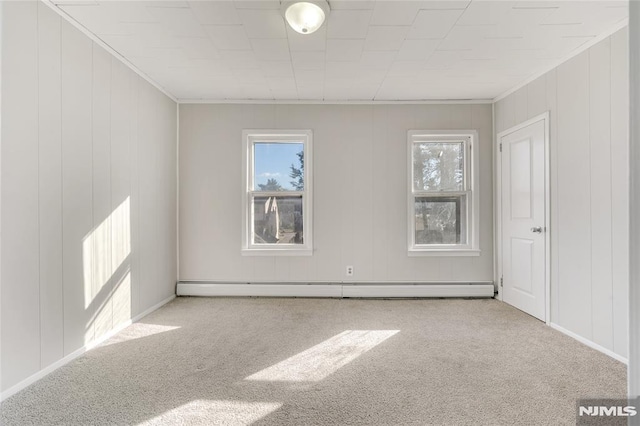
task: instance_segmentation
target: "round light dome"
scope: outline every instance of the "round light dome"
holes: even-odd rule
[[[321,27],[326,17],[325,12],[321,7],[313,3],[307,2],[298,2],[290,5],[286,10],[285,17],[290,26],[297,32],[303,34],[311,34]]]

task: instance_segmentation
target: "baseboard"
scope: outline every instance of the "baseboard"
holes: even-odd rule
[[[343,285],[343,297],[374,298],[403,298],[418,297],[422,298],[459,297],[480,297],[489,298],[494,296],[494,286],[491,284],[426,284],[422,285]]]
[[[133,323],[137,322],[148,315],[171,301],[176,298],[176,294],[172,294],[172,295],[163,300],[155,305],[154,305],[133,318],[132,318],[131,322]]]
[[[369,284],[334,283],[295,283],[283,284],[261,283],[212,283],[180,282],[177,286],[177,296],[258,297],[314,297],[337,298],[351,297],[364,298],[457,297],[494,297],[494,284],[481,283],[475,284],[466,283],[410,284],[403,283]]]
[[[177,296],[204,296],[243,297],[251,296],[262,297],[319,297],[338,298],[342,297],[342,289],[340,285],[324,284],[303,284],[299,285],[289,284],[242,284],[220,283],[178,283],[177,290]]]
[[[159,308],[173,300],[176,296],[172,295],[129,320],[123,322],[119,324],[110,331],[88,343],[66,356],[25,379],[0,394],[0,401],[3,401],[56,370],[72,361],[88,351],[99,345],[133,323],[138,321]]]
[[[552,322],[548,324],[552,328],[568,336],[573,338],[591,348],[603,353],[616,360],[628,365],[628,359],[619,355],[614,352],[583,337],[560,326]]]

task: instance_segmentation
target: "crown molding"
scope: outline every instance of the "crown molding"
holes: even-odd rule
[[[603,33],[595,37],[591,40],[585,43],[573,51],[567,56],[545,67],[515,86],[494,98],[492,102],[495,103],[505,98],[520,89],[566,62],[575,57],[624,28],[629,24],[629,18],[625,18],[613,26]]]
[[[370,100],[263,100],[257,99],[241,100],[219,99],[178,99],[178,104],[241,104],[264,105],[404,105],[459,104],[493,104],[493,99],[458,99],[412,100],[382,100],[378,101]]]
[[[95,43],[104,49],[113,56],[138,75],[176,103],[178,103],[177,98],[170,93],[163,87],[133,64],[118,52],[102,40],[95,34],[89,30],[66,12],[60,8],[51,0],[41,0],[41,2],[52,10],[69,23],[88,37]]]

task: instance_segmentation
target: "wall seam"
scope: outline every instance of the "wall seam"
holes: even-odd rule
[[[549,180],[547,188],[549,192],[545,201],[548,200],[549,204],[544,214],[549,213],[545,218],[545,222],[547,229],[546,238],[548,238],[548,245],[549,251],[547,255],[549,260],[548,264],[549,270],[547,275],[548,279],[548,291],[545,302],[549,310],[546,317],[548,323],[552,322],[553,309],[551,304],[553,291],[552,289],[553,279],[553,262],[552,253],[553,241],[552,236],[553,224],[551,219],[552,215],[552,202],[553,196],[552,192],[551,165],[551,112],[549,107],[548,88],[548,79],[546,74],[540,77],[543,79],[544,86],[544,109],[547,114],[547,132],[548,142],[545,148],[549,151],[545,154],[549,162],[545,161],[545,166],[549,169],[544,171]]]
[[[140,209],[141,209],[140,176],[140,123],[141,119],[140,115],[141,81],[139,77],[136,77],[134,81],[136,85],[136,107],[137,111],[136,118],[136,163],[135,167],[136,173],[136,183],[137,189],[136,193],[138,198],[137,203],[137,250],[136,257],[138,272],[138,280],[136,288],[137,296],[136,300],[138,312],[140,312],[142,304],[140,298],[143,274],[142,274],[140,250],[141,242]]]
[[[562,282],[563,262],[561,259],[560,255],[562,251],[561,246],[563,242],[560,237],[562,233],[560,223],[561,225],[561,206],[560,188],[564,187],[565,183],[558,169],[557,177],[558,197],[557,215],[558,219],[558,260],[557,258],[558,266],[558,320],[561,320],[561,307]],[[556,73],[556,109],[557,113],[556,124],[556,133],[558,145],[556,152],[557,155],[556,164],[559,169],[560,161],[560,150],[561,136],[564,136],[564,132],[561,131],[562,128],[560,119],[562,110],[560,106],[562,102],[562,100],[559,94],[560,90],[560,82],[559,73]]]
[[[112,130],[113,122],[112,111],[114,87],[113,86],[113,57],[109,54],[109,69],[110,73],[109,94],[109,154],[108,158],[109,166],[109,215],[107,218],[111,217],[114,210],[113,199],[113,183],[112,179],[113,175],[112,165],[112,142],[113,134]],[[109,227],[110,251],[109,256],[109,270],[113,269],[113,221],[109,220]],[[113,296],[109,298],[109,303],[111,306],[111,323],[110,330],[112,330],[114,326]],[[111,294],[114,294],[118,284],[114,282],[112,285],[113,289]],[[131,313],[129,315],[131,318]]]
[[[591,133],[591,106],[592,102],[591,95],[591,48],[587,52],[587,105],[588,118],[586,126],[589,139],[589,149],[588,153],[589,157],[589,218],[590,231],[589,233],[590,271],[591,271],[589,279],[591,283],[589,287],[590,293],[589,303],[591,308],[590,323],[591,321],[591,341],[595,343],[595,329],[593,321],[594,310],[593,307],[593,228],[593,206],[592,202],[593,184],[593,171],[591,165],[591,152],[593,149],[593,136]]]
[[[4,21],[3,4],[0,2],[0,75],[4,66],[2,66],[3,34],[2,28]],[[4,97],[2,95],[2,78],[0,78],[0,144],[1,146],[2,134],[2,109],[4,101]],[[0,389],[2,386],[2,378],[3,380],[2,371],[2,340],[0,337]],[[2,187],[2,153],[0,148],[0,194]],[[2,202],[0,196],[0,240],[2,233]],[[1,290],[0,293],[0,320],[2,317],[2,301]],[[0,261],[0,279],[2,275],[2,262]],[[0,242],[0,259],[2,258],[2,245]],[[1,326],[0,331],[1,333]]]
[[[614,218],[613,199],[613,189],[614,185],[613,176],[613,171],[614,167],[613,160],[612,118],[613,91],[612,82],[612,67],[613,36],[608,37],[609,43],[609,125],[609,156],[610,202],[610,219],[613,225]],[[615,341],[616,337],[615,328],[615,318],[616,316],[614,302],[614,266],[614,258],[613,254],[614,250],[614,235],[613,226],[611,226],[610,239],[610,245],[611,279],[610,284],[611,296],[611,310],[612,314],[611,321],[611,350],[615,351],[616,346]]]
[[[94,83],[95,71],[94,67],[95,63],[95,45],[92,41],[91,46],[91,82],[90,103],[91,101],[90,116],[91,142],[90,146],[91,154],[91,205],[90,209],[91,215],[91,229],[95,228],[95,213],[94,209],[95,199],[95,190],[94,192],[95,178],[94,145],[94,136]],[[95,282],[94,267],[91,267],[91,289],[92,293],[94,290],[93,286]],[[91,341],[95,339],[95,320],[90,326],[93,331],[93,337],[89,340]],[[91,247],[92,257],[95,255],[95,246]],[[94,265],[94,260],[92,259],[92,266]],[[90,332],[85,329],[85,333]],[[84,339],[86,343],[86,333]]]
[[[628,43],[629,64],[627,70],[629,74],[629,106],[628,151],[628,178],[630,183],[627,195],[629,199],[629,215],[627,221],[629,228],[629,273],[628,310],[629,314],[628,329],[628,350],[629,368],[627,372],[628,386],[628,393],[630,397],[637,397],[640,393],[640,345],[638,319],[638,310],[640,303],[639,283],[640,271],[636,262],[640,253],[640,235],[638,222],[633,220],[634,215],[640,211],[639,186],[640,170],[638,166],[640,142],[640,127],[636,120],[640,115],[640,80],[637,74],[640,68],[640,45],[638,41],[640,25],[640,5],[635,0],[629,3],[630,20]],[[638,424],[638,421],[631,420],[630,424]]]
[[[59,28],[60,52],[59,59],[60,77],[59,75],[60,98],[59,100],[60,104],[60,176],[61,214],[60,218],[61,232],[60,251],[62,283],[61,287],[62,305],[62,356],[65,357],[65,308],[64,285],[65,281],[64,276],[65,274],[64,261],[64,171],[63,126],[62,120],[63,102],[63,74],[62,70],[63,45],[63,24],[61,17],[58,16]]]
[[[176,176],[176,192],[175,196],[176,218],[176,245],[175,243],[176,251],[176,287],[180,277],[180,104],[176,103]],[[177,292],[177,288],[173,291]]]
[[[37,106],[36,110],[37,120],[37,131],[38,143],[37,141],[38,152],[36,160],[37,170],[37,192],[38,242],[38,308],[39,330],[39,364],[41,370],[42,368],[42,299],[42,283],[41,268],[42,264],[41,231],[41,214],[40,209],[41,205],[40,198],[40,157],[41,153],[40,138],[41,134],[40,121],[40,36],[40,20],[39,5],[37,2],[35,6],[36,22],[36,74],[37,78],[36,89]]]
[[[369,130],[370,128],[369,137],[369,143],[371,159],[371,178],[373,182],[373,176],[375,176],[375,170],[374,161],[375,157],[374,138],[374,128],[373,124],[375,120],[375,107],[369,107],[369,117],[370,121]],[[375,262],[375,244],[371,243],[371,266],[369,270],[372,279],[375,275],[375,267],[373,266]],[[375,222],[372,216],[370,232],[373,236],[375,232]],[[374,211],[375,207],[375,198],[372,191],[371,204],[371,211]]]
[[[558,195],[556,199],[557,203],[555,207],[552,211],[553,215],[555,210],[556,223],[554,226],[556,238],[556,266],[557,271],[555,275],[556,279],[556,287],[557,289],[555,293],[557,296],[556,304],[557,310],[557,321],[560,321],[560,311],[559,307],[560,299],[560,271],[561,267],[560,256],[560,238],[559,215],[560,198]],[[558,146],[559,142],[560,116],[560,110],[558,104],[558,68],[553,73],[554,87],[553,108],[555,112],[555,136],[553,153],[555,154],[555,165],[559,164]],[[558,170],[555,170],[555,180],[554,178],[556,194],[559,194],[560,180]],[[551,138],[552,136],[550,130],[550,142],[552,142]]]

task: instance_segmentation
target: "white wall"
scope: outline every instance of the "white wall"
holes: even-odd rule
[[[200,280],[240,282],[335,282],[346,281],[345,265],[354,265],[354,282],[433,281],[493,281],[492,156],[492,106],[487,105],[180,105],[180,203],[180,281]],[[480,257],[407,257],[407,147],[408,129],[478,129],[480,142],[480,242],[482,253]],[[261,257],[241,256],[241,213],[242,185],[241,168],[242,130],[252,128],[277,128],[312,129],[314,133],[314,237],[315,251],[311,257]]]
[[[608,38],[498,102],[495,106],[496,134],[545,111],[550,110],[551,148],[551,318],[552,322],[622,356],[627,358],[629,252],[628,223],[628,122],[629,101],[628,50],[628,29],[624,28]]]
[[[630,2],[630,63],[631,129],[631,147],[630,151],[631,177],[631,218],[632,216],[630,235],[631,240],[630,312],[630,328],[629,333],[630,345],[628,379],[630,397],[640,397],[640,222],[638,218],[640,214],[640,2]],[[630,420],[629,425],[640,425],[640,419]]]
[[[2,391],[8,389],[101,336],[173,294],[176,277],[176,181],[176,104],[41,3],[29,2],[4,2],[2,21],[2,107],[1,194],[2,198],[1,321],[1,347]]]

